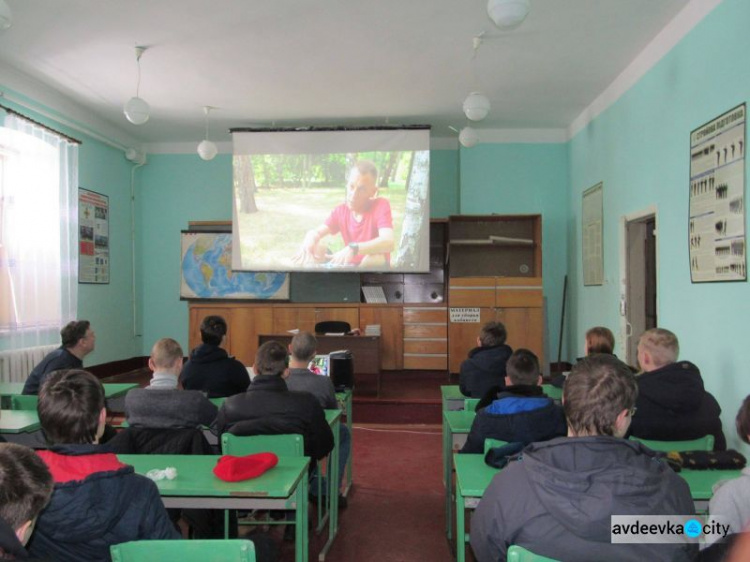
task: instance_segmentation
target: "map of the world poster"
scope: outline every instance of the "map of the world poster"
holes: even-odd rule
[[[185,299],[238,299],[283,300],[289,298],[289,275],[285,273],[232,271],[231,267],[232,245],[232,234],[227,232],[222,233],[182,231],[181,236],[181,275],[180,298]]]

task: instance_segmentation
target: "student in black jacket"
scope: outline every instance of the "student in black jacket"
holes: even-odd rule
[[[203,343],[191,351],[189,359],[185,364],[180,375],[180,381],[184,389],[191,390],[200,390],[206,392],[209,398],[225,397],[244,392],[248,387],[250,380],[247,370],[241,362],[230,356],[220,346],[226,337],[227,329],[226,321],[221,317],[212,315],[204,318],[200,326],[201,338]]]
[[[245,393],[229,397],[223,404],[219,412],[216,423],[219,433],[229,432],[236,435],[302,434],[304,440],[305,455],[317,460],[324,458],[334,447],[333,435],[322,408],[315,397],[311,393],[289,391],[282,376],[287,369],[288,359],[287,351],[279,342],[271,341],[259,346],[254,367],[256,375]]]
[[[475,398],[482,398],[493,386],[505,387],[506,364],[513,350],[506,344],[507,334],[505,326],[499,322],[489,322],[483,326],[477,339],[477,346],[470,351],[467,359],[463,361],[460,367],[459,384],[461,393],[465,396]]]

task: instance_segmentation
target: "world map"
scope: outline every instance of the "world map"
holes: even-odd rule
[[[289,274],[269,272],[236,272],[231,270],[232,252],[232,233],[208,233],[182,232],[182,269],[181,298],[234,299],[284,299],[289,297]]]

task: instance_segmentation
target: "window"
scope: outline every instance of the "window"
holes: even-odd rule
[[[77,148],[61,137],[10,114],[5,120],[6,127],[0,128],[0,333],[8,334],[58,330],[61,325],[75,317],[77,280],[77,257],[75,240],[77,225],[75,197],[77,180]]]

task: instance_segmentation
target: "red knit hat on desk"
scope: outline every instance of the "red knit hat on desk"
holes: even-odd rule
[[[220,457],[213,471],[216,476],[225,481],[235,482],[254,478],[259,476],[275,466],[278,462],[278,458],[276,454],[268,452],[240,456],[224,455]]]

